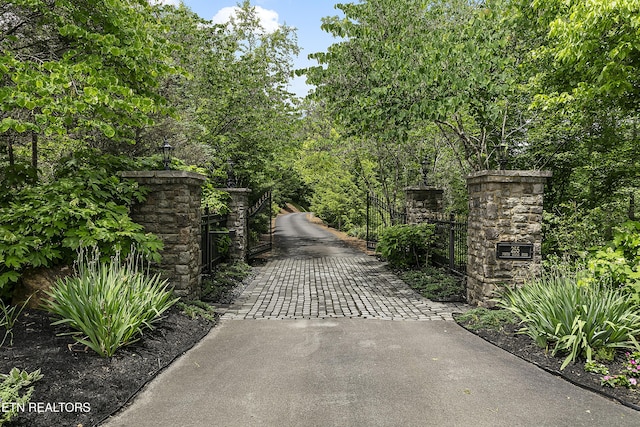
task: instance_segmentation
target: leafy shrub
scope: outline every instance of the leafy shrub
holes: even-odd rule
[[[78,273],[76,277],[59,280],[48,294],[53,299],[45,304],[45,309],[60,318],[54,325],[66,324],[76,331],[67,334],[73,336],[76,341],[92,349],[105,358],[112,356],[118,348],[136,341],[145,328],[152,328],[152,324],[158,321],[163,313],[179,300],[174,299],[166,281],[161,281],[159,275],[150,276],[143,271],[143,262],[141,257],[132,251],[123,263],[117,253],[109,263],[100,262],[100,253],[96,250],[92,255],[91,259],[87,259],[85,251],[81,249],[77,267]]]
[[[91,152],[82,152],[61,162],[54,180],[34,185],[25,185],[17,189],[4,189],[0,199],[0,294],[11,292],[11,284],[17,281],[26,267],[49,266],[72,262],[76,251],[81,246],[98,246],[106,257],[121,251],[124,255],[133,247],[157,260],[163,243],[158,237],[144,232],[143,227],[133,222],[129,215],[129,206],[144,199],[146,191],[133,181],[120,180],[116,175],[118,170],[135,168],[136,164],[128,160],[112,156],[98,156]]]
[[[424,297],[437,301],[448,300],[464,300],[465,287],[461,281],[445,271],[431,266],[426,266],[419,270],[413,270],[402,272],[400,275],[402,280],[406,283],[413,289],[417,291]]]
[[[595,250],[588,262],[589,268],[592,273],[595,280],[610,280],[614,286],[623,286],[630,294],[636,303],[640,305],[640,222],[634,221],[628,221],[615,230],[613,240],[609,245]]]
[[[18,408],[27,404],[30,400],[34,387],[30,385],[42,378],[40,369],[30,373],[22,371],[17,368],[13,368],[8,374],[0,374],[0,379],[2,379],[2,383],[0,383],[0,402],[3,406],[3,410],[0,413],[0,425],[10,421],[18,414]],[[21,392],[25,387],[29,387],[25,392]]]
[[[387,260],[393,265],[398,267],[421,266],[421,260],[426,260],[430,246],[433,241],[435,225],[431,224],[407,225],[402,224],[388,227],[383,229],[380,234],[377,246],[377,251]]]
[[[635,338],[640,335],[640,316],[633,301],[621,291],[599,282],[587,286],[578,284],[574,273],[570,275],[559,271],[553,271],[529,282],[520,288],[503,290],[498,301],[499,306],[511,311],[520,319],[523,326],[521,332],[527,334],[540,346],[544,348],[552,346],[552,355],[567,354],[561,369],[579,357],[591,360],[594,352],[605,349],[632,348],[637,345]]]

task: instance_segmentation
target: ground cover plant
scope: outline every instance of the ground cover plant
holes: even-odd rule
[[[235,263],[221,264],[212,275],[203,279],[202,294],[202,299],[207,302],[224,303],[228,303],[236,296],[238,284],[245,280],[251,273],[251,267],[247,264],[243,262],[233,262]]]
[[[413,289],[420,293],[424,297],[436,301],[464,301],[465,297],[465,288],[463,279],[448,273],[443,269],[428,265],[419,269],[400,271],[399,275],[402,280]]]
[[[13,418],[18,415],[20,406],[26,405],[30,400],[34,390],[34,386],[32,384],[42,378],[40,370],[30,372],[22,371],[17,368],[13,368],[8,374],[0,374],[1,383],[0,384],[0,399],[3,409],[0,413],[0,426],[5,424]]]

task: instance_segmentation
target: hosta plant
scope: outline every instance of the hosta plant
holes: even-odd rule
[[[49,293],[51,300],[45,304],[45,309],[60,318],[53,325],[65,324],[75,331],[69,333],[80,343],[92,349],[102,356],[111,357],[118,348],[136,341],[140,336],[145,328],[152,328],[154,322],[158,321],[163,313],[179,300],[173,297],[167,282],[160,279],[159,275],[150,275],[145,271],[143,259],[133,251],[124,261],[117,254],[108,263],[100,262],[100,254],[96,251],[90,256],[82,249],[77,265],[77,276],[58,281]]]
[[[562,370],[571,362],[579,358],[590,360],[597,351],[604,349],[637,348],[636,337],[640,336],[640,316],[635,305],[629,296],[619,289],[597,282],[587,286],[578,284],[574,273],[566,273],[555,271],[530,281],[520,288],[506,289],[501,293],[498,304],[502,307],[514,313],[521,321],[523,327],[521,332],[527,334],[541,347],[551,349],[552,355],[567,355],[561,366]]]

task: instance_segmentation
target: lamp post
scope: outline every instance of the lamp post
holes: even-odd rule
[[[498,147],[498,158],[499,170],[506,170],[507,165],[509,160],[508,159],[508,147],[505,143],[500,143]]]
[[[165,136],[163,146],[159,147],[159,150],[162,150],[164,170],[170,170],[169,166],[171,162],[171,152],[172,152],[174,148],[170,145]]]
[[[428,170],[429,162],[427,158],[426,157],[422,160],[421,165],[421,169],[423,184],[424,187],[427,187],[429,185],[428,180]]]
[[[235,164],[231,159],[227,159],[227,187],[230,188],[235,188],[237,185],[237,181],[234,169],[235,165]]]

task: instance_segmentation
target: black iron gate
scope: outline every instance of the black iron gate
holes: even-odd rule
[[[435,265],[446,268],[453,273],[464,276],[466,272],[467,244],[467,218],[457,218],[452,214],[448,217],[431,217],[426,222],[435,224],[435,237],[430,261]],[[379,234],[382,229],[389,226],[408,223],[406,210],[397,210],[375,195],[369,195],[367,199],[367,227],[366,231],[367,249],[376,250]]]
[[[371,250],[375,250],[377,245],[379,233],[383,228],[400,224],[406,224],[407,220],[406,211],[398,211],[383,200],[374,195],[367,196],[367,225],[366,232],[367,248]]]
[[[225,215],[211,214],[207,207],[201,215],[201,239],[202,267],[202,274],[209,275],[213,273],[217,265],[221,263],[225,256],[222,246],[228,248],[231,241],[229,237],[229,232],[225,227],[227,219]]]
[[[248,240],[247,257],[250,259],[254,258],[261,254],[271,250],[273,243],[273,229],[271,213],[272,213],[272,192],[269,190],[262,195],[259,199],[247,212],[247,219]]]
[[[448,220],[444,218],[439,219],[435,218],[428,222],[435,224],[435,234],[434,247],[431,256],[432,262],[436,265],[447,268],[452,272],[462,276],[466,276],[467,252],[467,218],[456,218],[454,214],[450,214]]]

